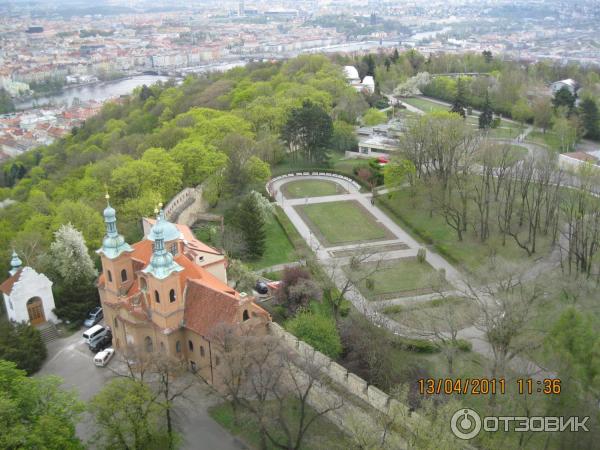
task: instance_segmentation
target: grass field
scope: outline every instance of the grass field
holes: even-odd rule
[[[331,246],[354,242],[379,240],[393,237],[390,231],[376,221],[374,217],[357,202],[353,201],[342,201],[296,206],[295,208],[321,242],[326,246]]]
[[[526,139],[527,140],[540,145],[545,146],[553,150],[560,151],[560,141],[557,135],[551,131],[547,131],[546,134],[536,130],[531,132]]]
[[[232,408],[229,403],[224,403],[209,409],[209,413],[213,419],[234,435],[241,439],[253,448],[261,448],[261,442],[258,424],[254,416],[243,410],[239,412],[239,416],[236,422]],[[352,447],[348,437],[326,418],[320,416],[311,426],[305,436],[301,448],[305,450],[322,449],[344,450]],[[301,403],[290,399],[286,404],[287,410],[285,411],[286,423],[290,425],[292,436],[296,435],[300,416],[299,409]],[[285,444],[285,433],[273,422],[269,428],[277,441]],[[315,413],[310,407],[305,418],[312,418]],[[266,449],[278,449],[268,439]],[[275,402],[268,402],[267,406],[275,408]]]
[[[436,283],[439,275],[436,272],[427,262],[419,263],[416,258],[404,258],[400,259],[388,260],[381,262],[377,271],[369,277],[373,282],[372,289],[369,289],[365,280],[358,284],[358,288],[364,296],[370,300],[381,300],[391,298],[422,294],[431,292],[432,283]],[[376,263],[364,263],[364,272],[371,271]]]
[[[432,208],[430,199],[423,189],[418,191],[413,199],[407,190],[401,190],[391,199],[380,197],[378,203],[389,216],[405,229],[413,233],[417,239],[424,240],[435,247],[438,252],[470,271],[475,271],[479,268],[492,256],[496,256],[513,261],[523,261],[532,260],[546,254],[550,246],[550,238],[543,236],[539,236],[537,254],[531,258],[527,256],[526,252],[518,247],[512,238],[508,237],[505,245],[502,245],[501,237],[496,228],[492,228],[490,239],[483,243],[478,238],[473,231],[464,232],[463,241],[458,240],[456,231],[447,224],[443,216],[434,209],[432,215],[430,212]],[[490,216],[496,217],[497,204],[492,204]],[[471,219],[476,214],[475,207],[471,204],[472,208],[469,212]],[[495,227],[494,221],[490,224]]]
[[[316,197],[321,196],[334,195],[342,193],[346,193],[346,190],[337,183],[332,181],[309,179],[307,180],[300,180],[288,182],[282,186],[282,190],[286,198],[293,198]]]
[[[439,104],[423,98],[417,97],[413,97],[411,98],[403,98],[402,101],[403,102],[421,110],[425,112],[429,112],[448,111],[449,109],[447,106]]]
[[[392,306],[383,310],[384,313],[394,320],[409,327],[421,327],[431,330],[450,331],[449,323],[455,328],[463,328],[472,324],[477,316],[477,311],[472,301],[461,297],[448,297],[413,304],[409,306],[399,305]]]
[[[263,255],[259,260],[247,262],[252,269],[259,269],[297,260],[297,256],[293,246],[283,229],[277,220],[274,218],[266,225],[266,247]]]

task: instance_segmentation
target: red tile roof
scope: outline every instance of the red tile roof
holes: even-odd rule
[[[221,323],[232,324],[237,322],[240,300],[232,295],[217,290],[205,284],[200,280],[190,280],[187,285],[185,301],[185,309],[184,313],[185,327],[203,336],[208,336],[212,330],[216,325]]]
[[[9,296],[12,291],[13,285],[19,280],[22,270],[23,269],[18,269],[16,273],[12,275],[0,285],[0,291],[1,291]]]

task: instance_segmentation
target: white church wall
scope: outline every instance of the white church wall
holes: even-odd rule
[[[14,285],[10,297],[14,310],[14,320],[20,322],[24,321],[29,323],[29,315],[27,309],[27,301],[34,297],[39,297],[42,301],[45,317],[47,321],[58,322],[57,318],[53,311],[55,305],[51,287],[52,283],[45,275],[39,274],[29,267],[25,267],[21,273],[18,281]]]

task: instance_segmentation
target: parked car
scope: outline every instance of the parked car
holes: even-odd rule
[[[82,336],[83,336],[85,343],[89,346],[93,345],[104,337],[109,330],[109,329],[101,325],[96,324],[84,332]]]
[[[112,333],[108,328],[107,331],[104,336],[100,339],[97,340],[88,346],[93,353],[96,353],[104,349],[112,346]]]
[[[101,307],[95,307],[89,314],[87,318],[84,322],[84,326],[89,328],[95,325],[100,322],[103,318],[103,311]]]
[[[106,366],[111,359],[114,355],[115,351],[113,348],[107,348],[97,353],[94,357],[94,364],[97,366],[102,367]]]
[[[265,295],[269,293],[268,287],[266,283],[260,280],[256,282],[255,289],[257,293],[261,295]]]

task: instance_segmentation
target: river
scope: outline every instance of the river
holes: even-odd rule
[[[117,80],[97,83],[81,86],[71,87],[67,87],[59,94],[47,96],[15,103],[15,107],[19,110],[29,109],[37,106],[66,104],[71,106],[73,99],[77,98],[82,101],[93,100],[102,102],[108,99],[130,94],[134,89],[145,84],[150,85],[160,81],[165,81],[169,79],[168,77],[155,75],[139,75]]]

